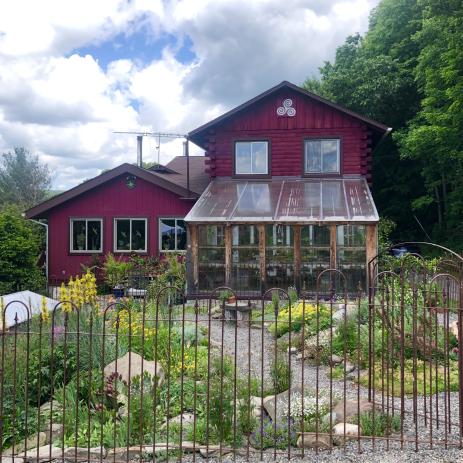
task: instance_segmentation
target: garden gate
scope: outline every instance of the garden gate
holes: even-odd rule
[[[72,286],[51,314],[43,306],[41,315],[30,317],[34,309],[18,302],[3,307],[3,325],[1,336],[0,409],[0,457],[27,460],[111,461],[220,458],[298,457],[329,453],[336,459],[345,454],[401,449],[417,451],[443,447],[458,453],[462,443],[463,410],[462,405],[462,258],[448,251],[432,262],[410,254],[398,260],[386,254],[375,257],[368,265],[369,288],[354,297],[343,291],[344,274],[334,269],[323,270],[318,277],[318,288],[328,284],[331,290],[299,295],[295,289],[272,288],[256,298],[234,299],[235,289],[222,287],[211,292],[206,299],[186,301],[180,288],[164,287],[154,299],[124,298],[112,303],[95,296],[90,277]],[[15,313],[18,321],[20,310],[30,315],[27,322],[7,328],[5,314]]]

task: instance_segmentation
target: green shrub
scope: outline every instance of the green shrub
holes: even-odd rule
[[[277,354],[276,359],[275,356],[272,360],[270,368],[270,375],[273,387],[273,394],[277,394],[285,391],[289,389],[291,385],[291,381],[292,375],[288,359],[289,354],[285,355],[281,354]]]

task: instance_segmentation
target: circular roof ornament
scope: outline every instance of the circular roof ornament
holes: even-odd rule
[[[289,98],[287,98],[283,100],[282,104],[283,105],[278,107],[276,111],[278,116],[283,116],[294,117],[296,114],[296,110],[293,106],[293,100]]]

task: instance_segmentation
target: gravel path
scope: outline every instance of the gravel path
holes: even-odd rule
[[[438,409],[440,421],[439,429],[436,428],[436,396],[424,400],[421,395],[415,404],[417,419],[417,425],[413,419],[414,401],[408,397],[404,401],[405,415],[403,425],[404,440],[410,439],[412,442],[405,441],[402,450],[399,442],[391,440],[387,442],[380,439],[375,440],[375,452],[372,452],[372,442],[368,439],[362,440],[361,444],[363,453],[358,454],[358,443],[354,441],[347,443],[346,450],[335,448],[332,452],[320,451],[318,457],[314,450],[306,450],[304,460],[309,461],[313,458],[321,462],[349,461],[364,462],[395,462],[399,461],[408,462],[422,461],[433,462],[446,462],[463,461],[463,453],[456,447],[450,445],[445,449],[445,441],[457,443],[459,439],[458,428],[458,393],[440,393],[437,398],[439,402]],[[234,323],[220,320],[211,320],[210,334],[212,347],[220,348],[223,339],[224,352],[234,358],[236,353],[236,364],[243,374],[247,375],[250,368],[251,375],[261,379],[263,369],[265,381],[269,379],[270,361],[275,355],[275,342],[273,337],[266,329],[238,326]],[[296,355],[291,355],[293,378],[293,384],[301,384],[302,372],[304,373],[304,384],[315,390],[317,367],[304,362],[304,369],[301,360],[296,360]],[[329,367],[320,366],[318,370],[318,391],[329,391],[331,386],[334,394],[344,398],[344,380],[330,380],[328,375]],[[363,399],[369,396],[366,388],[360,387],[349,379],[346,383],[345,398],[356,399],[358,392]],[[430,399],[433,405],[432,439],[435,445],[432,451],[429,444],[431,428],[429,419],[427,427],[424,422],[425,408],[429,417]],[[450,414],[453,424],[449,431],[444,425],[444,402],[450,405]],[[397,396],[394,400],[395,412],[400,414],[401,400]],[[207,327],[209,323],[206,316],[201,316],[200,324]],[[376,392],[375,402],[381,404],[381,392]],[[265,460],[273,460],[273,452],[266,452]],[[415,452],[415,439],[419,440],[419,453]],[[294,457],[301,449],[293,449]],[[236,461],[246,461],[238,456]],[[384,405],[388,398],[384,395]],[[223,457],[224,462],[231,457]],[[262,341],[264,355],[262,359]],[[260,454],[254,458],[260,459]],[[396,437],[400,439],[400,433]],[[393,399],[389,398],[391,404]]]

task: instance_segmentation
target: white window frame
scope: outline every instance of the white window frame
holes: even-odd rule
[[[163,220],[175,220],[175,226],[176,228],[176,220],[180,220],[184,221],[184,217],[159,217],[158,220],[158,243],[159,253],[186,253],[186,249],[184,250],[166,250],[162,249],[162,243],[161,222]],[[177,248],[177,229],[175,228],[175,248]],[[188,230],[187,228],[187,232],[188,234]]]
[[[341,171],[341,142],[340,138],[310,138],[304,140],[304,175],[339,175]],[[311,171],[307,170],[307,158],[308,154],[307,149],[308,143],[313,142],[322,142],[326,141],[333,141],[337,142],[337,171],[323,171],[323,151],[321,152],[320,167],[320,171]]]
[[[115,217],[113,220],[113,249],[115,253],[147,253],[148,245],[148,218],[144,217]],[[131,250],[132,244],[132,220],[142,221],[142,219],[145,223],[145,246],[143,250]],[[122,250],[117,249],[117,221],[128,220],[130,221],[129,230],[129,243],[130,249],[126,249]]]
[[[69,245],[69,249],[70,253],[80,254],[84,253],[89,254],[103,253],[103,218],[81,217],[71,217],[69,224],[69,234],[70,238]],[[100,246],[99,250],[79,250],[73,249],[73,236],[74,222],[78,221],[85,221],[86,225],[85,238],[85,247],[87,247],[88,237],[88,227],[87,222],[89,221],[100,222]]]
[[[234,147],[234,175],[240,176],[243,175],[269,175],[269,141],[264,139],[262,140],[236,140]],[[251,171],[253,163],[252,160],[253,154],[253,150],[252,146],[256,143],[265,143],[266,147],[266,168],[264,173],[260,172],[256,173],[252,172],[237,172],[237,147],[239,143],[243,144],[246,143],[251,145]]]

